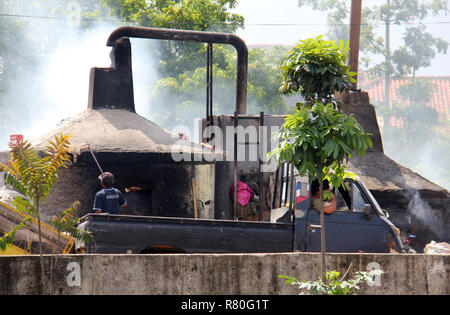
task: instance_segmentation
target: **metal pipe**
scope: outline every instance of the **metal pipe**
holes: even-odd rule
[[[237,152],[237,134],[238,118],[238,114],[236,110],[234,113],[234,139],[233,148],[234,146],[233,153],[234,158],[233,161],[233,181],[234,193],[233,214],[233,218],[236,219],[237,211],[237,186],[238,178],[237,171],[238,173]]]
[[[281,164],[280,179],[279,197],[279,201],[278,208],[280,208],[282,207],[283,191],[283,184],[285,168],[285,163],[283,163]]]
[[[259,201],[259,221],[262,221],[263,217],[263,200],[266,196],[264,189],[264,179],[262,171],[261,172],[262,166],[262,161],[260,157],[261,151],[261,145],[263,142],[263,132],[262,128],[264,125],[264,112],[260,112],[259,122],[259,126],[258,153],[258,170],[259,192],[260,196]]]
[[[116,41],[122,37],[143,38],[185,41],[211,43],[228,44],[234,46],[237,52],[237,76],[236,99],[236,110],[238,114],[246,114],[247,82],[248,56],[248,50],[246,44],[241,38],[234,34],[211,32],[194,31],[158,28],[149,28],[130,26],[124,26],[118,28],[111,33],[107,41],[107,46],[113,46]]]
[[[289,192],[290,180],[290,170],[291,164],[287,164],[286,162],[286,179],[285,181],[286,185],[285,192],[283,208],[284,206],[285,208],[288,203]]]
[[[207,57],[208,55],[207,62],[207,99],[209,100],[207,103],[209,113],[209,117],[207,117],[207,121],[209,118],[209,122],[211,126],[213,123],[213,45],[212,43],[208,43],[207,48]]]
[[[212,61],[210,59],[211,56],[210,51],[210,45],[209,42],[207,46],[206,71],[206,119],[209,123],[211,121],[210,116],[212,116],[212,114],[210,110],[210,92],[209,94],[210,88],[210,65]]]

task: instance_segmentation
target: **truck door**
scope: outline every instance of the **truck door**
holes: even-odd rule
[[[348,179],[345,183],[347,189],[342,188],[336,191],[337,205],[337,209],[330,215],[325,214],[325,229],[326,251],[331,252],[385,252],[389,251],[386,245],[387,230],[385,222],[380,219],[374,207],[357,182]],[[320,251],[320,212],[314,209],[308,210],[307,227],[307,251]]]

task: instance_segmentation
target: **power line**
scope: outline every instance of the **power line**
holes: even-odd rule
[[[48,16],[40,16],[30,15],[12,14],[0,13],[0,17],[4,17],[23,18],[44,19],[53,20],[72,21],[75,19],[66,17]],[[127,21],[121,20],[110,20],[104,19],[104,20],[92,18],[80,18],[78,20],[83,21],[87,21],[108,22],[115,22],[122,23]]]
[[[246,27],[247,26],[349,26],[352,24],[348,23],[244,23]],[[395,24],[391,24],[391,26],[400,25],[398,26],[405,25],[422,25],[445,24],[450,24],[450,21],[438,21],[434,22],[407,22]],[[382,23],[362,23],[359,25],[364,26],[383,26],[386,24]]]
[[[350,26],[350,23],[244,23],[245,26]],[[0,17],[24,18],[43,19],[54,20],[69,21],[73,21],[73,18],[52,16],[38,16],[32,15],[12,14],[0,13]],[[436,21],[434,22],[406,22],[395,24],[391,24],[391,26],[412,25],[429,25],[450,24],[450,21]],[[130,21],[120,20],[121,19],[113,20],[106,19],[88,18],[79,18],[80,21],[103,22],[126,23],[130,23]],[[386,25],[383,23],[361,23],[360,26],[381,26]],[[227,22],[217,22],[211,24],[219,24],[228,25],[232,23]]]

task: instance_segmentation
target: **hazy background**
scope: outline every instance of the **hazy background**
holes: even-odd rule
[[[247,45],[294,45],[298,40],[325,34],[328,30],[326,13],[314,10],[310,7],[298,7],[298,0],[282,0],[278,1],[270,0],[239,0],[237,6],[233,11],[242,15],[245,17],[245,29],[237,32],[238,35],[246,41]],[[450,15],[441,15],[433,17],[428,17],[423,21],[427,26],[427,30],[432,34],[450,41]],[[439,54],[428,68],[421,69],[417,75],[450,76],[450,60],[446,54]],[[392,48],[396,48],[400,42],[401,34],[406,25],[391,25],[392,36]],[[363,7],[369,7],[375,4],[382,4],[386,2],[385,0],[362,0]],[[379,34],[382,34],[385,30],[380,26]],[[446,22],[449,24],[438,23],[436,22]],[[347,1],[350,5],[351,0]]]
[[[2,0],[0,4],[0,29],[4,50],[0,55],[0,149],[6,149],[10,134],[21,133],[27,138],[49,131],[64,119],[76,115],[86,109],[87,102],[89,71],[91,67],[109,67],[109,48],[105,46],[107,37],[117,26],[117,17],[103,18],[93,17],[84,21],[90,27],[81,27],[75,23],[72,15],[67,12],[67,1],[16,1]],[[328,29],[326,13],[313,10],[309,7],[299,7],[297,0],[240,0],[232,11],[245,17],[245,27],[236,33],[251,47],[292,46],[300,39],[326,34]],[[156,70],[157,57],[148,53],[150,47],[141,40],[132,40],[136,109],[138,113],[168,128],[172,128],[162,117],[166,110],[162,104],[149,104],[150,94],[160,76]],[[393,142],[398,137],[393,133],[383,135],[386,154],[400,163],[417,171],[450,190],[449,175],[442,173],[441,169],[449,169],[448,160],[438,156],[448,154],[438,140],[428,141],[414,153],[415,160],[401,154],[401,144]],[[426,18],[422,21],[427,27],[427,31],[450,42],[450,17],[445,14]],[[437,54],[429,67],[420,68],[416,75],[450,77],[450,67],[448,54]],[[234,86],[225,81],[221,86],[218,81],[215,99],[234,99]],[[391,25],[392,49],[399,45],[404,28],[409,25]],[[255,112],[264,106],[255,99],[249,99],[250,109]],[[441,120],[439,128],[448,134],[448,120]],[[363,0],[363,4],[368,6],[386,1]],[[232,109],[223,105],[224,111],[218,113],[231,113]],[[196,115],[204,116],[204,108],[200,108]],[[384,30],[381,24],[377,32],[382,35]],[[91,4],[95,6],[100,0],[91,0]],[[442,137],[444,144],[448,145],[448,138]],[[41,2],[41,6],[33,6],[34,2]],[[430,140],[425,129],[423,135]],[[16,35],[13,39],[10,34],[14,31]],[[292,106],[287,99],[287,105]]]

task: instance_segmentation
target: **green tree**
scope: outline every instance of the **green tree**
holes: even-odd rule
[[[194,117],[203,117],[205,113],[206,71],[206,44],[180,41],[148,41],[140,47],[148,52],[152,60],[157,60],[152,70],[156,72],[158,77],[157,83],[149,83],[144,88],[149,100],[149,106],[153,120],[168,128],[172,128],[180,124],[191,126]],[[230,12],[236,5],[236,0],[158,0],[151,1],[131,0],[103,0],[104,5],[110,9],[111,14],[138,26],[203,31],[226,32],[233,33],[243,26],[244,17]],[[231,84],[234,71],[231,66],[235,56],[232,48],[225,45],[214,45],[214,110],[225,108],[230,108],[230,86],[233,91],[235,86]],[[223,94],[222,90],[229,90]],[[219,99],[218,95],[225,97]]]
[[[420,26],[407,28],[403,38],[405,44],[395,51],[392,56],[392,60],[396,67],[398,75],[402,77],[408,75],[412,75],[412,80],[414,80],[418,69],[430,66],[432,59],[435,57],[436,53],[447,53],[448,42],[440,38],[434,37],[431,33],[425,32],[426,27],[423,25],[418,25]]]
[[[175,41],[160,41],[156,46],[154,42],[149,50],[158,62],[156,66],[160,77],[156,84],[146,86],[146,93],[151,96],[150,105],[152,109],[152,118],[166,127],[171,128],[177,125],[191,126],[194,117],[203,117],[205,112],[206,70],[206,44]],[[244,17],[229,11],[238,3],[234,0],[181,0],[141,1],[105,0],[104,2],[111,10],[112,14],[140,26],[234,33],[244,25]],[[285,113],[287,109],[285,98],[278,93],[279,65],[285,50],[281,46],[270,50],[250,49],[248,60],[248,113],[255,113]],[[234,48],[228,45],[214,44],[213,113],[232,114],[235,107],[236,69],[236,54]]]
[[[4,163],[0,163],[0,172],[4,172],[4,178],[6,183],[27,198],[17,197],[13,203],[17,210],[27,215],[24,221],[5,235],[0,243],[7,245],[11,244],[14,240],[14,236],[17,229],[26,227],[26,223],[32,218],[37,220],[38,225],[39,247],[42,289],[45,293],[45,273],[43,255],[40,208],[45,202],[54,185],[58,179],[60,168],[66,168],[70,161],[70,157],[68,152],[70,135],[56,135],[53,141],[49,141],[43,156],[39,153],[35,151],[30,142],[26,141],[14,142],[10,142],[10,160]],[[65,229],[61,224],[56,227],[64,231],[72,232],[75,237],[88,240],[90,236],[78,230],[75,234],[75,229]],[[64,222],[64,216],[61,220],[54,220],[55,224]],[[68,210],[62,214],[68,214],[71,210]],[[76,207],[73,204],[71,208]]]
[[[41,105],[50,103],[47,93],[41,91],[46,89],[42,84],[45,80],[48,68],[42,68],[43,63],[49,61],[49,56],[59,44],[63,32],[66,40],[72,38],[72,35],[77,35],[82,28],[68,25],[70,17],[70,3],[80,4],[81,14],[87,10],[94,10],[99,0],[65,0],[55,1],[33,0],[1,0],[0,6],[0,138],[4,138],[2,143],[6,143],[7,136],[12,132],[28,128],[33,117],[33,109]]]
[[[350,88],[351,83],[356,81],[352,78],[356,73],[350,72],[347,63],[349,47],[348,46],[348,41],[345,45],[341,39],[338,47],[335,42],[325,40],[320,36],[314,39],[301,40],[288,54],[281,67],[283,71],[282,75],[283,81],[280,89],[283,94],[290,94],[299,92],[304,98],[306,106],[311,106],[317,101],[328,103],[332,101],[332,98],[335,92],[342,92]]]
[[[249,50],[248,81],[248,93],[247,112],[250,114],[258,114],[261,110],[268,114],[284,114],[291,110],[286,103],[286,99],[279,91],[279,84],[282,73],[280,66],[289,48],[281,47],[274,47],[270,49],[254,48]]]
[[[285,284],[289,285],[298,286],[301,295],[305,294],[320,295],[355,295],[359,292],[361,282],[373,281],[375,277],[384,274],[385,272],[381,270],[361,271],[357,271],[352,279],[344,280],[348,273],[352,265],[351,263],[348,269],[341,277],[341,273],[335,270],[326,272],[325,281],[320,278],[316,281],[300,281],[295,278],[283,275],[279,275],[279,279],[286,279]]]
[[[398,25],[406,23],[410,24],[415,23],[421,24],[427,16],[447,12],[447,0],[434,0],[427,2],[416,0],[407,1],[387,0],[382,5],[375,4],[370,7],[364,7],[362,13],[360,50],[364,53],[361,59],[365,68],[373,75],[383,75],[385,79],[385,98],[384,102],[388,107],[390,103],[389,94],[391,76],[414,73],[420,67],[428,66],[434,57],[436,52],[446,52],[449,43],[426,32],[426,28],[423,24],[416,27],[407,28],[404,37],[404,44],[394,51],[391,46],[391,26],[394,24]],[[348,26],[350,10],[350,1],[340,0],[321,0],[317,1],[309,0],[298,0],[299,6],[308,5],[314,9],[328,12],[328,22],[331,29],[328,36],[332,39],[348,38]],[[377,34],[379,23],[384,27],[384,37]],[[378,64],[375,60],[374,55],[381,55],[383,61]]]
[[[237,14],[228,12],[237,5],[237,0],[155,0],[151,1],[137,0],[103,0],[104,4],[110,8],[113,15],[118,16],[125,21],[135,23],[140,26],[162,28],[233,33],[238,29],[243,27],[244,18]],[[199,67],[203,67],[205,63],[204,44],[176,41],[163,41],[157,47],[156,55],[160,60],[159,71],[162,77],[174,77],[186,71],[192,71]]]
[[[289,52],[283,65],[283,84],[281,88],[284,92],[301,92],[305,99],[305,103],[297,103],[296,113],[287,116],[279,134],[281,141],[279,147],[268,153],[268,157],[275,155],[278,161],[294,165],[301,176],[309,175],[310,180],[318,179],[320,188],[321,254],[321,275],[325,278],[326,263],[325,258],[325,236],[323,194],[323,180],[328,179],[336,189],[343,185],[343,180],[348,174],[344,162],[355,153],[363,155],[368,147],[372,146],[371,139],[354,117],[345,114],[337,110],[335,105],[331,103],[324,105],[323,100],[328,101],[336,91],[344,90],[343,82],[349,82],[352,75],[349,71],[346,62],[348,58],[347,45],[331,46],[320,37],[304,41]],[[336,69],[343,69],[337,73]],[[310,74],[314,75],[313,80]]]
[[[192,71],[186,71],[174,77],[160,79],[153,91],[153,107],[161,103],[160,110],[153,116],[165,125],[172,127],[178,125],[191,126],[194,117],[200,117],[204,116],[205,107],[204,106],[206,85],[205,79],[206,75],[206,67],[200,67]],[[289,110],[285,98],[278,92],[279,84],[281,59],[287,49],[279,47],[269,50],[256,48],[249,51],[248,78],[248,100],[247,113],[256,114],[262,111],[268,114],[284,114]],[[224,45],[215,45],[214,48],[216,52],[214,60],[214,84],[214,113],[227,114],[232,114],[235,108],[235,96],[234,92],[236,88],[236,53]],[[167,104],[174,104],[174,109],[167,109]]]
[[[23,44],[30,41],[29,34],[27,34],[27,29],[28,23],[22,19],[17,19],[12,16],[1,16],[0,19],[0,134],[5,132],[22,123],[13,118],[17,116],[22,117],[27,117],[27,113],[24,104],[21,104],[13,99],[8,97],[8,93],[12,88],[22,84],[16,78],[25,76],[33,69],[36,63],[36,51],[34,46],[30,44],[27,49],[23,49]],[[12,15],[18,11],[23,12],[27,12],[24,2],[19,2],[8,0],[0,1],[0,13],[4,13],[8,12]],[[22,66],[26,63],[27,67]]]

